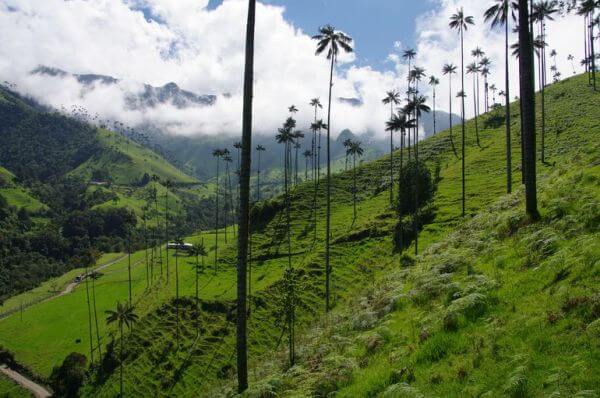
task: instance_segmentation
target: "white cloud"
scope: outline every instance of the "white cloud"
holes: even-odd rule
[[[240,130],[241,118],[245,28],[247,2],[243,0],[227,0],[215,10],[207,10],[208,0],[1,0],[0,8],[0,77],[17,84],[20,89],[58,108],[78,104],[106,118],[116,118],[131,124],[147,122],[168,126],[171,131],[186,134],[236,133]],[[300,124],[306,126],[313,116],[307,100],[316,96],[326,100],[329,66],[325,57],[314,57],[315,42],[308,35],[283,18],[283,8],[259,3],[256,34],[255,125],[257,131],[273,133],[286,116],[287,106],[294,103],[302,110],[298,115]],[[488,3],[477,0],[437,0],[432,3],[433,10],[417,19],[417,64],[441,78],[437,107],[447,110],[446,80],[440,75],[443,62],[459,63],[459,39],[447,26],[448,18],[461,4],[467,13],[476,17],[477,25],[466,33],[466,53],[479,44],[493,61],[491,82],[503,88],[503,37],[501,32],[492,32],[483,23],[483,12]],[[391,87],[405,91],[407,69],[399,55],[406,38],[390,38],[398,53],[390,54],[387,59],[396,67],[393,72],[380,72],[367,67],[352,66],[354,55],[342,57],[334,88],[336,97],[361,97],[364,103],[360,108],[334,102],[332,125],[336,131],[345,127],[357,131],[371,130],[381,135],[390,109],[381,105],[381,98]],[[201,94],[215,94],[219,96],[216,106],[181,110],[168,105],[150,112],[133,112],[125,109],[124,92],[142,89],[142,82],[158,86],[174,80],[182,88]],[[548,41],[559,53],[558,66],[565,76],[571,73],[571,65],[565,58],[570,52],[578,59],[582,58],[578,39],[580,22],[577,17],[571,16],[548,24]],[[98,73],[123,78],[123,84],[111,87],[96,85],[95,90],[84,90],[74,79],[45,79],[28,73],[40,64],[56,67],[76,73]],[[466,79],[467,93],[471,93],[470,79]],[[517,73],[516,64],[512,62],[512,73]],[[453,86],[459,87],[458,75]],[[516,92],[516,79],[511,91]],[[428,95],[429,88],[422,84]]]

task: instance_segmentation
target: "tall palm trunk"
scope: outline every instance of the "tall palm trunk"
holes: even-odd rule
[[[98,318],[97,313],[96,297],[95,288],[95,275],[93,271],[92,276],[92,300],[94,319],[96,331],[97,347],[100,359],[101,357],[102,359],[102,353],[100,335]]]
[[[129,304],[132,305],[132,289],[131,268],[131,230],[130,228],[128,235],[128,245],[127,243],[128,249],[127,247],[128,255],[128,286],[129,300]]]
[[[465,129],[465,117],[464,74],[464,36],[462,24],[460,29],[461,45],[461,89],[462,93],[461,97],[462,125],[461,150],[461,165],[462,187],[462,215],[464,218],[466,211],[466,195],[465,172],[465,140],[466,136]]]
[[[218,241],[219,219],[219,163],[219,159],[217,156],[217,165],[216,196],[216,204],[215,227],[215,243],[214,266],[214,273],[216,274],[218,270]]]
[[[227,161],[226,166],[228,182],[230,209],[230,215],[233,221],[235,218],[235,208],[233,200],[233,192],[231,180],[231,174],[229,168],[229,164]],[[233,222],[232,225],[232,233],[235,238],[235,222]]]
[[[415,256],[418,255],[418,246],[419,224],[419,220],[418,197],[419,184],[418,171],[417,173],[414,182],[414,203],[413,226],[415,237]],[[416,119],[415,128],[418,132],[419,120],[419,111],[418,107],[415,107],[415,113]],[[418,152],[418,146],[416,146],[415,151],[415,159],[416,165],[418,170],[419,163]]]
[[[260,177],[261,171],[260,167],[261,159],[261,150],[257,151],[258,160],[257,167],[257,202],[260,201]],[[240,170],[240,174],[241,176],[241,172]]]
[[[540,22],[540,32],[543,44],[539,60],[540,68],[541,94],[541,159],[540,159],[542,163],[545,163],[545,97],[546,75],[546,71],[545,30],[545,22],[543,18]]]
[[[178,241],[175,251],[175,271],[176,293],[176,297],[175,301],[176,309],[176,343],[179,348],[180,334],[180,329],[179,324],[180,324],[179,301],[179,282],[178,265],[179,245]]]
[[[521,116],[523,129],[522,134],[524,153],[524,158],[523,171],[525,187],[525,199],[526,211],[529,216],[535,220],[539,219],[539,213],[537,207],[536,172],[535,103],[535,93],[533,58],[531,30],[528,30],[529,15],[528,0],[519,0],[518,4],[519,8],[519,66],[522,115]]]
[[[356,154],[353,154],[353,220],[356,220],[357,216],[356,195],[357,191],[356,172]]]
[[[449,74],[449,128],[449,133],[450,141],[453,153],[458,159],[458,156],[453,137],[452,108],[452,83],[451,74]]]
[[[168,186],[165,193],[165,231],[166,245],[165,249],[166,255],[165,253],[166,261],[166,281],[168,285],[170,280],[169,255],[169,227],[168,204],[168,197],[169,191]]]
[[[197,251],[195,255],[196,257],[195,280],[195,299],[196,315],[195,313],[196,319],[196,334],[198,337],[200,333],[199,314],[199,276],[200,268],[199,259],[199,255]]]
[[[284,144],[285,150],[284,184],[286,216],[286,238],[288,249],[288,270],[292,272],[291,247],[291,219],[290,212],[291,208],[289,187],[292,173],[291,160],[291,147],[289,141]],[[294,333],[293,331],[294,307],[291,301],[293,294],[291,291],[293,288],[290,281],[289,291],[285,293],[288,294],[288,305],[286,317],[287,317],[288,329],[289,358],[290,366],[293,366],[294,362]]]
[[[88,311],[88,327],[89,331],[90,351],[90,358],[92,365],[94,362],[94,353],[93,342],[92,319],[92,313],[90,297],[89,288],[89,271],[87,266],[85,272],[86,298],[87,305]]]
[[[237,288],[237,314],[236,337],[238,392],[243,393],[248,388],[247,345],[247,314],[246,310],[247,302],[247,291],[246,276],[248,261],[248,248],[250,233],[249,223],[250,205],[250,180],[252,133],[252,108],[254,65],[254,41],[256,0],[249,0],[247,29],[246,36],[246,55],[244,79],[244,93],[242,141],[242,157],[240,179],[240,205],[238,243]]]
[[[590,16],[590,38],[589,43],[590,41],[591,62],[592,82],[594,90],[595,91],[597,90],[596,83],[596,60],[594,43],[595,39],[594,34],[594,28],[595,24],[593,18],[593,11]]]
[[[436,120],[436,93],[435,84],[433,87],[433,119],[434,135],[438,134],[437,133]]]
[[[394,131],[390,130],[390,206],[393,206],[394,198],[393,190],[394,182],[394,170],[393,137],[393,132]],[[391,102],[391,106],[390,107],[391,109],[390,118],[392,118],[394,113],[393,110],[393,102]]]
[[[507,17],[505,25],[505,91],[506,113],[505,117],[506,131],[506,163],[507,185],[507,193],[512,193],[512,160],[511,137],[510,90],[509,61],[509,18]],[[507,15],[508,17],[508,9],[507,11]]]
[[[143,228],[144,244],[145,258],[146,274],[147,290],[150,286],[150,269],[149,262],[148,245],[147,232],[146,217],[146,213],[144,209],[143,218]]]
[[[124,340],[123,331],[123,322],[121,321],[119,326],[120,332],[120,362],[119,366],[120,370],[119,385],[120,390],[119,397],[123,398],[123,387],[124,383],[123,372],[123,365],[124,351],[123,338]]]
[[[399,191],[405,188],[401,186],[400,180],[403,172],[403,158],[405,139],[405,130],[401,128],[401,135],[400,140],[401,138],[400,149],[400,162],[399,183],[398,185]],[[400,233],[399,238],[400,252],[402,253],[404,249],[403,239],[404,227],[403,229],[402,215],[398,206],[398,210],[400,225]],[[400,197],[400,191],[399,194]]]
[[[333,84],[333,74],[335,59],[335,55],[331,56],[330,78],[328,102],[327,142],[326,143],[327,168],[326,199],[326,241],[325,254],[326,288],[326,312],[329,312],[330,308],[330,281],[331,277],[330,254],[331,212],[331,161],[330,157],[331,153],[330,143],[331,123],[332,92]]]
[[[478,83],[476,80],[476,74],[477,76],[477,80],[478,82],[478,75],[476,71],[473,76],[473,92],[474,118],[475,122],[476,138],[477,146],[481,148],[479,136],[478,119],[478,91],[476,87],[477,87]]]

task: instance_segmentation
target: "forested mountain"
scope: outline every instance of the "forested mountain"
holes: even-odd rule
[[[165,195],[172,197],[169,224],[174,224],[173,231],[190,231],[207,225],[215,209],[206,190],[199,185],[196,180],[177,169],[155,153],[114,132],[98,128],[45,108],[3,86],[0,90],[0,204],[1,211],[0,224],[0,302],[12,294],[32,288],[49,277],[61,275],[69,269],[84,267],[94,262],[101,251],[123,251],[130,240],[133,249],[149,243],[142,237],[142,218],[145,214],[149,217],[148,230],[159,230],[158,217],[165,212]]]

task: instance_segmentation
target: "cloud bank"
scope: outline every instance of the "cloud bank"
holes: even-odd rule
[[[239,134],[241,121],[245,28],[247,2],[243,0],[226,0],[216,9],[208,10],[208,0],[1,0],[0,8],[0,78],[15,83],[20,91],[56,108],[82,106],[104,118],[117,119],[131,125],[151,123],[177,134]],[[294,103],[301,111],[297,116],[301,126],[307,126],[314,116],[307,102],[315,96],[326,102],[329,66],[326,58],[314,56],[315,42],[309,37],[313,32],[304,32],[285,19],[283,8],[259,3],[257,11],[255,97],[255,130],[265,134],[274,134],[287,115],[287,107]],[[418,17],[416,36],[418,56],[415,63],[441,79],[437,99],[437,108],[448,110],[447,80],[441,76],[441,68],[444,62],[460,63],[458,35],[448,29],[448,17],[462,5],[478,24],[467,32],[466,53],[479,44],[493,61],[490,82],[503,88],[503,32],[494,32],[484,25],[482,15],[487,3],[476,0],[432,0],[432,11]],[[348,128],[356,132],[371,131],[382,136],[389,109],[380,103],[386,91],[393,88],[405,91],[407,67],[399,55],[407,38],[390,38],[398,52],[389,56],[390,71],[381,71],[353,65],[354,55],[341,57],[335,79],[335,97],[360,98],[363,104],[358,107],[339,101],[334,102],[332,127],[335,132]],[[198,94],[212,94],[218,97],[215,106],[180,109],[176,106],[164,105],[148,110],[128,110],[124,99],[127,92],[141,92],[144,83],[160,86],[175,81],[180,87]],[[549,47],[558,50],[557,65],[565,77],[573,72],[567,57],[570,52],[578,60],[583,58],[583,47],[579,44],[581,20],[577,17],[569,16],[548,24]],[[72,77],[49,77],[29,74],[40,65],[56,67],[75,73],[93,73],[113,76],[121,79],[120,84],[109,86],[97,83],[92,87],[85,87]],[[431,98],[430,88],[424,82],[421,89]],[[470,78],[466,78],[466,93],[471,94]],[[516,79],[512,79],[512,93],[516,93]],[[517,72],[516,62],[511,61],[513,75]],[[362,42],[356,42],[356,51],[360,52]],[[467,117],[471,114],[472,106],[467,105]],[[454,88],[458,87],[459,78],[455,78]],[[452,109],[459,110],[457,100]]]

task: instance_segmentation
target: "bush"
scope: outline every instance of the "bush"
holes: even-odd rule
[[[84,355],[77,353],[70,353],[65,359],[60,367],[54,367],[54,368],[50,377],[50,381],[54,392],[54,396],[59,397],[75,398],[79,396],[79,390],[85,381],[87,360]]]
[[[429,170],[423,162],[409,161],[403,168],[400,174],[399,179],[398,211],[400,215],[414,214],[416,210],[421,207],[432,199],[435,189],[434,183]],[[419,198],[415,208],[415,198]]]

